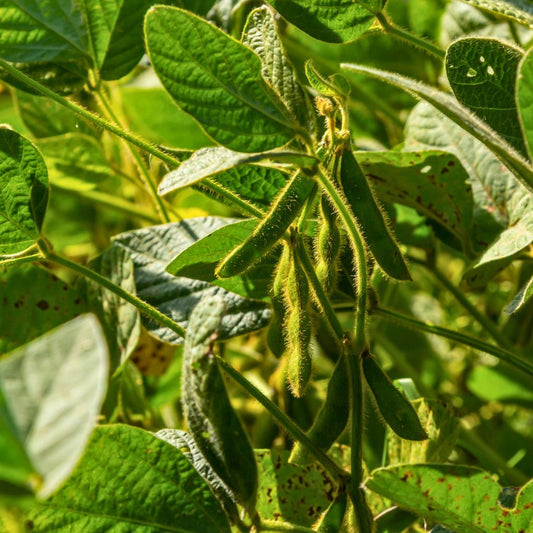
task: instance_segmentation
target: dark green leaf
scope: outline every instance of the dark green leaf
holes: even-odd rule
[[[373,23],[374,15],[358,2],[350,0],[268,0],[270,4],[287,20],[313,37],[320,40],[333,43],[340,43],[355,40],[365,32]]]
[[[234,150],[245,152],[255,152],[269,150],[285,144],[294,136],[293,125],[287,111],[271,88],[264,80],[261,73],[261,60],[248,47],[236,41],[214,26],[183,10],[159,6],[150,10],[146,19],[145,27],[148,51],[155,70],[167,90],[179,106],[194,117],[214,140]]]
[[[61,485],[70,474],[82,454],[99,412],[106,389],[108,360],[107,348],[100,326],[93,315],[83,315],[76,319],[16,350],[0,361],[0,385],[18,437],[28,457],[43,480],[39,493],[43,497],[48,496]]]
[[[509,315],[514,313],[520,309],[533,295],[533,277],[531,277],[527,283],[523,286],[513,299],[506,307],[504,311]]]
[[[97,427],[79,465],[65,486],[47,502],[35,508],[29,517],[36,531],[56,530],[78,528],[88,531],[112,530],[151,533],[162,531],[180,533],[230,533],[230,527],[220,506],[204,481],[185,457],[171,445],[141,429],[120,425]]]
[[[471,110],[497,132],[523,155],[527,154],[518,118],[517,105],[515,99],[518,65],[523,55],[520,49],[495,39],[465,38],[454,42],[447,50],[446,59],[446,68],[448,79],[457,99]]]
[[[21,253],[32,247],[40,236],[48,199],[48,179],[46,167],[42,157],[32,143],[17,133],[4,127],[0,129],[0,258]]]
[[[533,101],[533,51],[530,50],[523,58],[519,68],[518,78],[517,97],[518,106],[523,133],[526,141],[527,147],[530,157],[533,157],[533,121],[532,117]]]
[[[226,220],[213,217],[189,219],[181,222],[141,229],[118,235],[114,239],[114,243],[127,249],[133,260],[137,293],[140,298],[154,305],[181,325],[186,328],[191,311],[200,300],[209,295],[219,294],[223,296],[227,307],[227,312],[223,319],[219,338],[224,339],[259,329],[267,324],[270,313],[266,305],[260,302],[248,300],[202,281],[198,281],[185,278],[177,278],[164,271],[168,263],[184,250],[200,239],[226,224]],[[165,328],[146,320],[144,323],[151,333],[167,342],[179,344],[184,340]]]

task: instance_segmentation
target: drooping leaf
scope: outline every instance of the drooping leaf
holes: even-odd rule
[[[478,7],[515,20],[522,24],[533,27],[533,6],[529,0],[462,0],[462,1]]]
[[[0,259],[23,252],[32,247],[40,236],[48,199],[48,179],[46,167],[40,154],[32,143],[17,133],[4,127],[0,129]]]
[[[275,265],[275,260],[269,257],[264,260],[242,275],[226,279],[217,278],[215,271],[218,264],[234,248],[249,237],[257,224],[256,220],[233,221],[228,218],[228,225],[222,227],[207,235],[184,250],[170,262],[166,269],[171,274],[210,282],[216,285],[246,297],[261,299],[268,296],[269,287]]]
[[[87,289],[92,309],[96,311],[104,330],[110,350],[111,372],[124,363],[129,357],[135,348],[139,338],[141,325],[139,311],[126,301],[97,284],[88,281]],[[91,268],[125,290],[132,294],[136,294],[133,263],[126,250],[117,246],[113,246],[92,262]]]
[[[458,160],[449,153],[433,150],[421,152],[357,152],[357,158],[364,172],[373,184],[378,197],[389,202],[396,202],[414,208],[421,214],[434,220],[460,241],[465,251],[470,249],[473,204],[472,193],[468,180],[468,175]]]
[[[533,53],[530,49],[524,56],[520,64],[518,76],[517,89],[517,98],[520,120],[530,158],[533,157],[533,121],[532,117],[533,103]]]
[[[270,4],[284,17],[290,22],[313,37],[327,42],[338,43],[353,41],[363,34],[372,24],[375,16],[359,2],[354,2],[350,0],[328,0],[324,1],[314,0],[269,0]]]
[[[58,326],[74,318],[81,313],[87,310],[85,300],[81,291],[59,279],[53,274],[37,266],[29,265],[21,265],[16,268],[9,268],[4,271],[0,270],[0,329],[0,354],[12,350]]]
[[[533,277],[531,277],[528,282],[524,285],[509,304],[505,307],[504,312],[509,315],[514,313],[520,309],[533,295]]]
[[[16,350],[0,361],[0,387],[19,439],[29,459],[43,480],[39,493],[43,497],[48,496],[61,485],[70,474],[82,454],[89,436],[93,429],[106,390],[108,361],[107,348],[100,326],[93,315],[82,315],[76,319]]]
[[[249,48],[233,39],[219,29],[196,16],[180,9],[159,6],[150,10],[146,18],[145,27],[148,51],[155,70],[168,92],[182,109],[193,116],[215,141],[231,149],[244,152],[257,152],[272,149],[285,144],[294,136],[294,126],[288,113],[274,92],[264,80],[261,73],[261,60]]]
[[[203,148],[194,153],[175,170],[167,174],[159,185],[158,191],[160,195],[165,195],[177,189],[183,188],[199,182],[205,178],[210,177],[240,166],[256,163],[270,164],[282,164],[304,166],[313,166],[316,162],[315,158],[304,153],[289,151],[279,151],[256,153],[250,154],[235,152],[222,147],[213,147],[211,148]]]
[[[487,472],[473,467],[449,465],[403,465],[375,470],[366,482],[367,487],[387,498],[401,507],[417,514],[430,521],[439,523],[461,533],[484,533],[488,531],[496,531],[503,533],[516,533],[529,531],[533,517],[533,482],[526,485],[519,493],[515,507],[510,510],[504,510],[497,504],[501,488]]]
[[[223,296],[227,308],[218,337],[223,339],[253,331],[266,325],[270,314],[266,305],[260,302],[246,299],[205,282],[183,278],[176,278],[165,271],[166,265],[180,253],[198,240],[226,224],[226,220],[215,217],[187,219],[186,221],[136,230],[118,235],[114,239],[114,243],[127,249],[133,260],[137,295],[142,299],[154,305],[161,311],[186,328],[190,313],[199,300],[209,295],[219,294]],[[152,334],[167,342],[178,344],[184,341],[168,329],[144,319],[144,324]]]
[[[425,100],[481,142],[494,153],[497,158],[512,171],[515,175],[529,190],[533,190],[533,167],[511,146],[491,128],[450,95],[427,85],[398,74],[368,67],[361,65],[343,64],[342,67],[350,71],[369,75],[400,88],[418,98]]]
[[[117,424],[112,426],[101,426],[96,429],[81,461],[66,485],[47,502],[35,507],[28,518],[36,531],[79,528],[89,531],[105,530],[136,531],[143,533],[162,531],[181,533],[204,533],[206,529],[215,533],[230,533],[230,528],[222,509],[204,481],[185,457],[174,447],[142,429]],[[94,501],[100,502],[95,508]]]
[[[251,11],[243,32],[242,42],[251,48],[261,58],[263,77],[269,82],[293,117],[297,121],[305,128],[313,128],[313,110],[306,95],[303,91],[296,78],[293,67],[286,55],[285,51],[277,30],[272,10],[265,6]]]
[[[524,53],[518,48],[504,43],[496,39],[484,38],[466,38],[453,42],[446,52],[446,68],[448,80],[457,99],[471,110],[497,132],[523,155],[527,154],[520,126],[515,98],[518,65]]]

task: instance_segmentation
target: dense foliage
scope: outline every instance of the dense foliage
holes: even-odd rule
[[[153,0],[0,0],[0,251],[0,429],[0,531],[348,532],[533,533],[533,392],[533,32],[533,5],[525,0],[175,0],[159,5]]]

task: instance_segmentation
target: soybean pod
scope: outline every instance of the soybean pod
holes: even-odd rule
[[[354,155],[350,149],[345,149],[341,155],[340,183],[345,196],[361,230],[366,243],[375,260],[384,272],[391,277],[400,280],[412,280],[407,266],[399,247],[389,230],[383,213],[375,199],[367,180]]]
[[[347,497],[345,492],[341,492],[330,505],[321,519],[318,523],[315,530],[318,533],[339,533],[342,527],[347,505]]]
[[[310,178],[301,170],[297,170],[288,183],[280,192],[269,211],[259,223],[249,238],[235,248],[230,253],[219,265],[216,271],[217,276],[221,278],[228,278],[240,274],[249,268],[269,252],[283,236],[285,232],[297,216],[314,188],[314,180]]]
[[[416,412],[409,400],[397,389],[380,367],[374,358],[367,352],[362,355],[363,359],[362,364],[365,378],[376,401],[379,411],[387,423],[394,432],[403,439],[419,441],[429,438],[422,427],[420,421]]]
[[[182,406],[189,431],[202,454],[218,476],[231,490],[235,499],[248,511],[251,516],[255,516],[255,507],[257,488],[257,467],[252,447],[238,417],[231,406],[220,370],[212,346],[221,322],[225,309],[224,300],[218,296],[202,299],[192,312],[187,330],[184,346],[181,384],[182,390]]]

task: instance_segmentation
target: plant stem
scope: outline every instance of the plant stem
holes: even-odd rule
[[[171,319],[149,304],[115,284],[105,277],[94,271],[86,267],[45,249],[42,246],[41,250],[46,259],[52,262],[67,268],[93,281],[107,289],[134,306],[143,314],[169,329],[181,337],[185,337],[185,329]]]
[[[382,27],[384,32],[419,49],[424,51],[433,56],[441,60],[445,58],[445,51],[427,40],[407,30],[396,26],[384,13],[380,12],[374,14]]]
[[[435,266],[429,266],[426,262],[413,258],[409,258],[410,261],[425,267],[455,298],[468,312],[499,345],[504,348],[511,351],[515,348],[506,337],[489,318],[479,311],[468,299],[463,292],[458,289],[444,274],[442,271]]]
[[[82,190],[71,189],[53,183],[52,188],[94,204],[96,204],[136,217],[147,221],[153,224],[157,224],[161,221],[155,215],[146,211],[142,210],[135,204],[114,196],[95,190]]]
[[[126,143],[127,147],[137,166],[141,180],[148,191],[157,210],[163,222],[168,223],[170,220],[167,210],[162,199],[158,194],[157,187],[152,178],[144,162],[136,149],[132,147],[130,143]],[[101,105],[107,115],[115,124],[123,129],[123,128],[117,116],[102,90],[98,90],[96,94]]]
[[[295,423],[273,402],[268,398],[256,387],[221,357],[216,357],[222,369],[240,385],[245,390],[262,405],[295,440],[301,442],[316,458],[333,477],[343,484],[348,480],[349,474],[341,468],[326,454],[314,445],[308,438],[302,429]]]
[[[366,333],[365,329],[367,298],[367,277],[365,249],[359,230],[343,196],[331,179],[327,176],[319,165],[317,176],[320,184],[326,192],[336,209],[347,231],[354,255],[357,279],[356,286],[355,328],[353,343],[346,338],[344,343],[349,343],[349,348],[346,352],[347,356],[351,402],[351,477],[350,494],[357,519],[360,533],[365,533],[368,529],[370,512],[365,500],[364,493],[361,487],[363,480],[362,450],[363,446],[363,389],[361,365],[361,355],[366,346]]]
[[[14,265],[19,265],[24,263],[38,261],[42,259],[42,255],[39,253],[33,253],[31,254],[18,256],[14,257],[10,257],[5,259],[0,259],[0,272],[2,268],[6,268],[10,267]]]
[[[281,532],[304,533],[314,533],[315,530],[307,527],[289,523],[282,522],[278,522],[273,520],[268,520],[262,519],[260,523],[260,527],[259,531],[266,533],[271,532]]]
[[[331,305],[328,297],[317,276],[310,257],[302,237],[300,236],[297,248],[298,258],[315,295],[318,304],[325,317],[327,322],[338,339],[341,340],[344,335],[343,329]]]
[[[391,310],[377,307],[372,310],[372,315],[377,317],[403,326],[408,327],[446,338],[494,356],[528,374],[533,376],[533,363],[510,351],[500,347],[488,344],[476,338],[426,322],[423,322]]]

